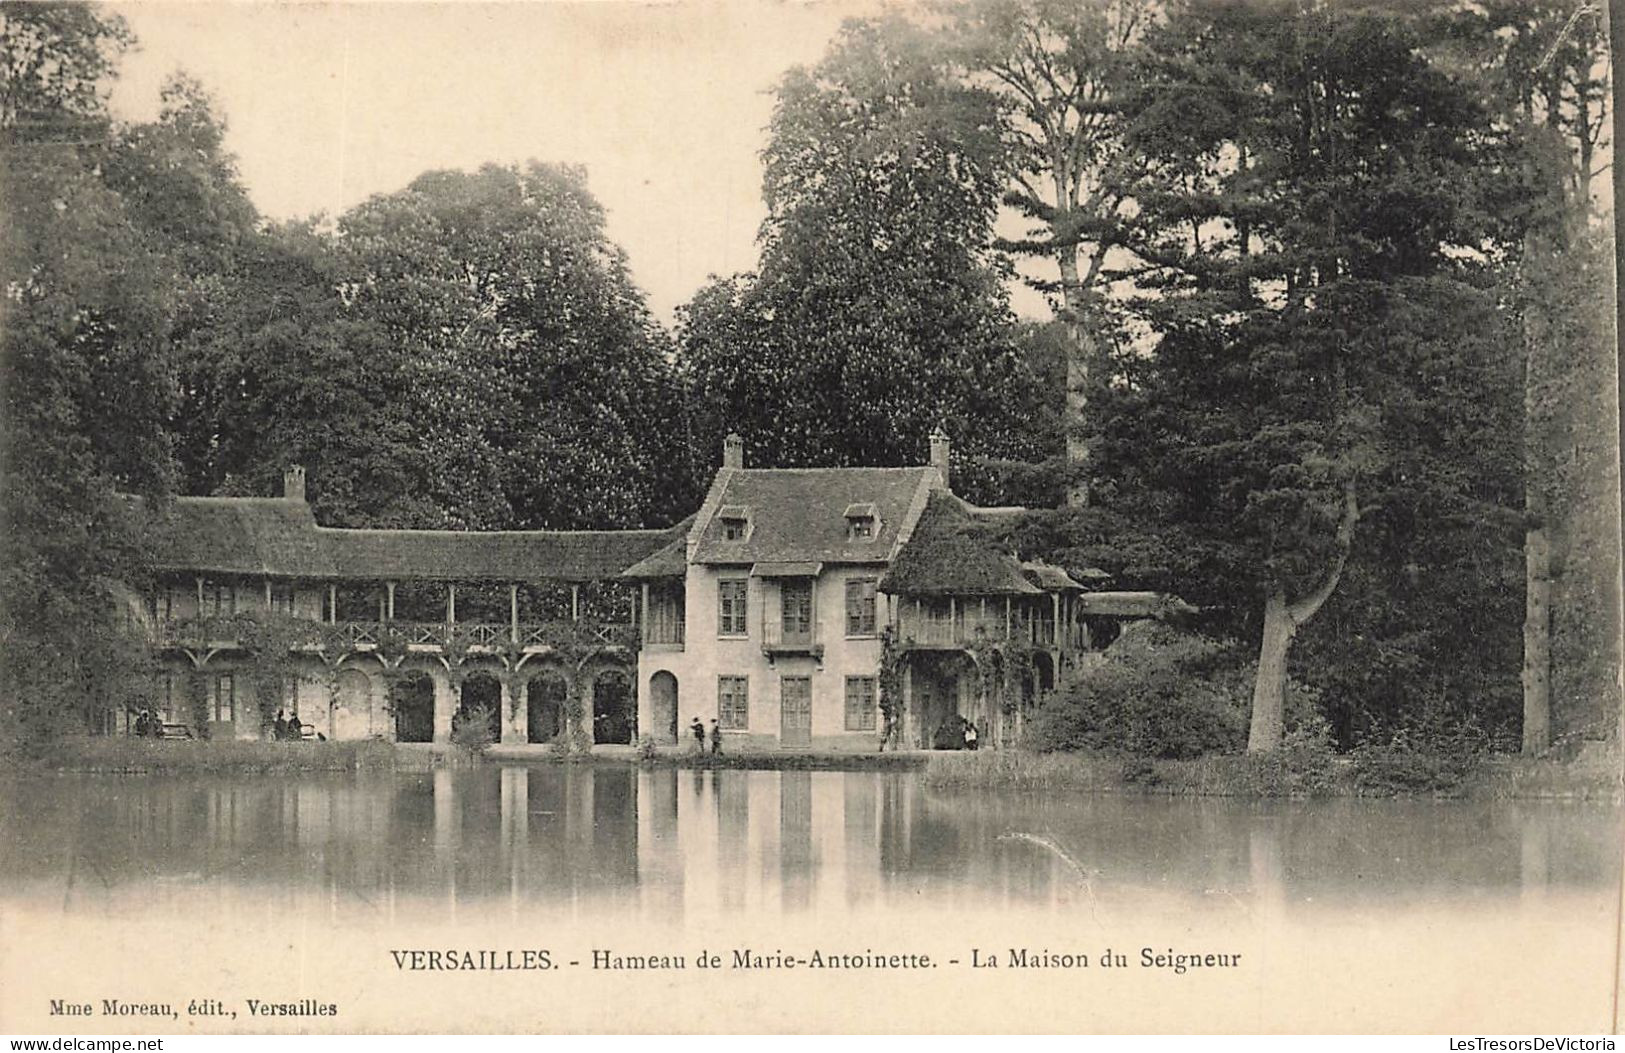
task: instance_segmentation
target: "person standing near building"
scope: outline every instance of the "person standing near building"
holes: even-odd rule
[[[722,735],[718,721],[713,719],[711,723],[710,734],[711,751],[712,755],[720,755],[722,740]]]
[[[701,719],[696,715],[691,722],[690,729],[695,739],[698,752],[703,753],[705,748],[705,730]]]

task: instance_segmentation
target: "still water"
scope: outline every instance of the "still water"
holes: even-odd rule
[[[517,1026],[540,1007],[487,998],[449,1020],[432,1007],[446,990],[425,988],[386,959],[392,945],[547,949],[553,963],[590,973],[595,950],[686,956],[688,972],[620,978],[628,1014],[604,1016],[601,977],[593,1012],[555,1015],[555,1026],[598,1030],[733,1027],[682,995],[701,943],[797,951],[831,942],[851,951],[929,950],[941,971],[924,987],[899,978],[899,1008],[871,1021],[858,1014],[835,1026],[821,997],[762,998],[745,1021],[759,1027],[1027,1027],[1285,1029],[1489,1026],[1498,1010],[1519,1030],[1597,1030],[1609,1025],[1620,902],[1621,812],[1617,807],[1526,802],[1244,802],[1212,799],[939,795],[912,774],[645,770],[629,766],[490,766],[469,770],[346,776],[236,777],[61,776],[9,783],[0,828],[0,932],[9,942],[55,933],[60,987],[83,982],[82,941],[109,942],[126,978],[133,959],[195,954],[227,975],[308,984],[325,969],[377,981],[355,989],[346,1023],[388,1028]],[[1021,949],[1094,957],[1089,997],[1025,1021],[1011,1001],[1010,952]],[[1140,962],[1146,950],[1240,953],[1244,967],[1227,975],[1169,976]],[[39,960],[10,943],[0,954],[0,979],[38,984]],[[1004,973],[970,969],[971,953],[1003,960]],[[1109,948],[1129,961],[1115,976],[1099,968]],[[651,1010],[647,995],[659,989],[675,1001]],[[519,981],[485,973],[491,993]],[[1218,1013],[1200,1008],[1209,996],[1227,1003]],[[1029,984],[1057,977],[1024,969]]]

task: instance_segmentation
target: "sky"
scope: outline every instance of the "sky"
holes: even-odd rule
[[[114,4],[140,39],[140,49],[127,56],[111,100],[116,114],[133,120],[155,117],[163,80],[181,68],[200,80],[216,99],[243,182],[261,213],[275,219],[339,213],[375,194],[397,191],[423,171],[536,159],[585,165],[591,190],[607,209],[609,235],[629,253],[633,275],[664,322],[712,275],[754,269],[757,231],[764,216],[759,158],[772,108],[771,89],[790,66],[816,62],[844,18],[877,13],[883,0],[686,0],[662,3],[515,1],[508,3]]]

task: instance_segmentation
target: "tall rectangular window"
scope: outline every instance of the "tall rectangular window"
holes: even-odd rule
[[[729,730],[744,730],[748,728],[748,678],[741,676],[718,676],[719,724],[721,728]]]
[[[211,700],[214,720],[218,722],[230,722],[234,720],[235,702],[235,683],[233,674],[218,674],[211,683]]]
[[[748,634],[747,621],[747,599],[748,579],[726,579],[718,582],[719,596],[718,632],[722,636],[744,636]]]
[[[812,635],[812,579],[784,579],[781,588],[781,623],[783,639],[785,643],[801,643],[809,641]]]
[[[295,613],[295,591],[293,585],[279,585],[273,584],[270,591],[271,601],[271,612],[292,617]]]
[[[850,579],[846,584],[846,633],[847,637],[871,636],[876,634],[876,600],[877,578]]]
[[[849,731],[874,731],[877,726],[876,677],[848,676],[845,681],[845,728]]]

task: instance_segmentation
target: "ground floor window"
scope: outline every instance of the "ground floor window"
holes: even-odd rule
[[[732,730],[743,730],[748,728],[748,678],[740,676],[720,676],[718,680],[719,704],[719,723],[721,728]]]
[[[845,726],[847,731],[874,731],[877,725],[876,677],[850,676],[845,679]]]

